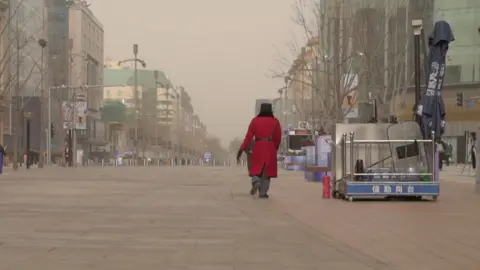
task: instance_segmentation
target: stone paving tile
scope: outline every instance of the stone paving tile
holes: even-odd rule
[[[317,183],[304,183],[300,174],[286,172],[274,187],[280,198],[275,201],[275,206],[302,222],[309,225],[321,234],[325,234],[338,241],[347,244],[353,248],[378,259],[385,263],[392,269],[445,269],[477,269],[480,264],[480,234],[476,233],[480,224],[480,212],[477,207],[480,203],[480,194],[476,192],[473,185],[462,185],[446,182],[442,184],[440,197],[438,202],[416,202],[360,201],[351,203],[337,200],[321,200],[322,186]],[[287,194],[289,190],[296,190],[291,194]],[[315,207],[306,207],[306,203]]]
[[[249,184],[244,168],[200,167],[176,168],[167,167],[139,168],[113,168],[47,169],[9,174],[0,178],[0,270],[75,269],[230,269],[326,269],[393,270],[416,269],[426,270],[459,269],[478,269],[480,254],[480,234],[475,233],[480,224],[479,197],[473,191],[472,186],[444,183],[439,202],[349,202],[321,199],[321,184],[303,182],[301,173],[282,172],[279,179],[273,180],[271,200],[257,200],[247,194]]]
[[[470,166],[465,167],[465,170],[463,165],[459,164],[459,165],[444,166],[443,171],[440,172],[440,177],[442,181],[448,182],[452,182],[466,184],[475,184],[476,179],[475,175],[476,175],[475,169],[474,171]]]

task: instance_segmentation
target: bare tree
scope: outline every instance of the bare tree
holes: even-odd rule
[[[237,152],[240,148],[241,144],[243,143],[243,139],[239,138],[240,137],[235,137],[235,138],[231,140],[229,144],[228,149],[231,155],[232,154],[237,154]]]
[[[40,53],[41,49],[37,42],[43,32],[43,8],[40,15],[40,7],[31,8],[25,5],[23,0],[17,1],[12,1],[12,6],[9,7],[8,16],[0,31],[0,37],[3,43],[2,59],[0,59],[0,66],[1,88],[0,93],[3,105],[11,108],[10,113],[11,120],[14,124],[16,132],[13,144],[14,153],[13,158],[13,164],[15,169],[17,168],[18,154],[18,139],[21,128],[21,123],[22,111],[29,99],[25,100],[19,97],[25,95],[30,97],[41,87],[40,74],[42,71],[42,63],[39,63]],[[15,103],[13,98],[5,98],[16,96]]]
[[[289,51],[294,53],[295,61],[288,61],[290,57],[279,54],[278,61],[284,68],[279,71],[272,71],[272,77],[288,77],[290,93],[288,99],[296,108],[296,113],[301,115],[315,126],[330,129],[334,123],[344,121],[352,112],[356,111],[360,103],[367,103],[367,92],[375,97],[383,115],[394,114],[395,97],[401,90],[406,88],[410,79],[408,68],[408,32],[410,28],[408,24],[408,0],[362,1],[332,0],[297,0],[294,6],[293,20],[302,32],[303,38],[301,48],[296,41],[288,45]]]
[[[223,148],[221,142],[221,141],[218,137],[211,135],[207,136],[207,137],[205,141],[205,146],[206,144],[207,151],[211,152],[213,156],[213,159],[218,161],[223,160],[227,160],[228,158],[228,150]]]

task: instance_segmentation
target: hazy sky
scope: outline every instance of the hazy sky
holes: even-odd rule
[[[175,84],[183,84],[192,97],[194,108],[207,125],[209,132],[220,137],[225,146],[235,136],[243,137],[249,121],[254,113],[255,98],[274,98],[277,94],[276,90],[282,86],[282,80],[274,80],[266,76],[268,69],[281,66],[276,62],[274,45],[282,49],[293,39],[292,32],[294,26],[291,20],[293,0],[120,0],[91,0],[91,9],[103,24],[105,33],[105,56],[117,60],[131,57],[133,43],[139,43],[139,56],[147,62],[148,67],[163,70]]]

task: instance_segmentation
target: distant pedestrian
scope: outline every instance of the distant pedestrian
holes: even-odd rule
[[[3,172],[4,164],[6,155],[5,148],[0,143],[0,174],[4,173]]]
[[[439,159],[438,157],[439,165],[439,169],[442,170],[443,168],[443,163],[446,158],[445,144],[441,139],[438,139],[437,143],[436,141],[436,149],[439,154]]]

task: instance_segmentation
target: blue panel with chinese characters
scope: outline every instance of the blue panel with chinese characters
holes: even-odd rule
[[[435,182],[430,182],[426,183],[420,182],[408,182],[388,183],[368,182],[358,183],[346,182],[346,196],[353,196],[357,195],[368,196],[420,196],[418,195],[434,196],[438,195],[440,190],[439,184]]]

